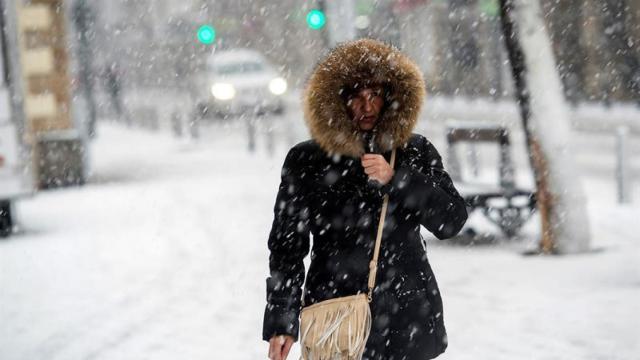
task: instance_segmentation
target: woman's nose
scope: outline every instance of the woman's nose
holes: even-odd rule
[[[367,99],[364,103],[364,110],[367,112],[371,111],[373,105],[371,99]]]

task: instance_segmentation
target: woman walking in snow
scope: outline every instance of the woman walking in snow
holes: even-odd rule
[[[328,299],[367,292],[367,278],[384,194],[388,194],[389,200],[383,231],[376,281],[371,303],[372,324],[363,359],[406,360],[432,359],[445,351],[447,344],[442,301],[436,280],[429,264],[420,231],[421,224],[440,240],[457,235],[467,218],[466,206],[443,167],[439,153],[425,137],[413,132],[425,94],[425,88],[421,73],[415,64],[395,48],[374,40],[363,39],[339,45],[316,67],[304,92],[304,114],[312,139],[299,143],[289,150],[283,165],[280,184],[274,207],[274,218],[268,241],[270,274],[266,281],[267,297],[263,328],[263,340],[269,341],[269,359],[285,359],[293,343],[298,340],[300,308]],[[310,266],[305,280],[304,258],[310,251],[310,232],[313,236]],[[394,169],[389,164],[393,148],[397,150]]]

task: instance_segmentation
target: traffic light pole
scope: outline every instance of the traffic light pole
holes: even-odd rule
[[[355,0],[325,0],[324,5],[327,15],[327,28],[329,47],[334,47],[337,43],[352,40],[356,37],[355,20]]]
[[[95,17],[92,9],[86,0],[76,0],[72,9],[72,18],[78,34],[78,45],[77,49],[79,72],[79,76],[82,93],[84,97],[88,112],[86,121],[87,125],[87,130],[89,137],[94,137],[96,125],[97,117],[96,103],[94,95],[94,81],[95,77],[93,71],[93,54],[89,38],[95,34],[92,28],[94,25]]]
[[[6,37],[4,33],[5,26],[4,24],[5,22],[3,18],[5,13],[4,8],[4,3],[0,0],[0,87],[7,87],[9,83],[8,54],[8,49],[6,41]]]

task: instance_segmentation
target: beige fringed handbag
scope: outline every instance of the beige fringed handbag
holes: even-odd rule
[[[388,195],[384,195],[383,202],[377,233],[373,257],[369,265],[368,292],[349,296],[335,298],[322,301],[302,308],[300,318],[300,342],[302,358],[306,360],[361,360],[371,329],[372,319],[370,305],[377,272],[377,264],[388,201]],[[392,150],[390,166],[394,168],[396,148]]]

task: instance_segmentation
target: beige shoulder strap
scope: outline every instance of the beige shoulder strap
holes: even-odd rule
[[[370,261],[369,268],[368,289],[368,293],[367,297],[369,302],[373,301],[372,300],[372,295],[375,284],[377,270],[377,266],[384,223],[386,215],[388,202],[388,194],[384,194],[383,203],[380,217],[373,256],[372,260]],[[390,165],[393,170],[395,163],[395,159],[396,149],[394,148],[391,155]]]

